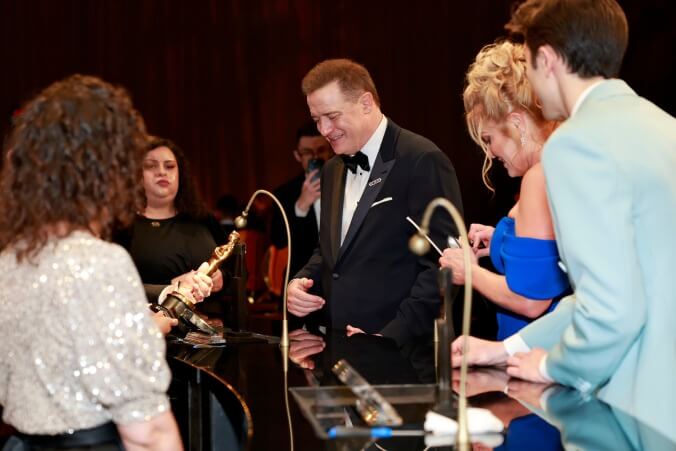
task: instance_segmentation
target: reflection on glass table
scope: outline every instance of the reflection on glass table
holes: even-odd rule
[[[555,385],[535,384],[512,379],[500,368],[476,368],[469,371],[467,391],[470,405],[489,409],[506,426],[502,443],[474,444],[472,450],[552,450],[569,449],[592,450],[676,450],[676,443],[651,427],[593,397],[585,397],[575,390]],[[367,425],[354,407],[355,397],[348,387],[343,386],[331,373],[330,367],[344,357],[400,412],[405,424],[398,431],[421,434],[426,412],[435,404],[437,395],[434,377],[432,347],[425,344],[404,350],[400,349],[386,339],[364,335],[349,337],[340,334],[316,335],[303,331],[295,334],[291,344],[293,362],[303,369],[308,386],[290,388],[293,397],[318,437],[328,440],[328,431],[337,426],[347,427],[363,433]],[[433,449],[426,445],[422,436],[414,437],[396,437],[386,440],[370,438],[339,442],[329,449],[407,449],[416,450]],[[458,377],[456,372],[452,377],[453,388],[457,391]]]

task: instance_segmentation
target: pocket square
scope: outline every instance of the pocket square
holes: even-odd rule
[[[393,200],[393,198],[391,197],[388,197],[384,198],[375,202],[371,205],[371,208],[380,204],[388,202]]]
[[[563,272],[567,274],[568,273],[567,268],[564,263],[560,260],[558,262],[558,266]]]

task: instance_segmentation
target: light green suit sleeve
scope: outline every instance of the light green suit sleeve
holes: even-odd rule
[[[563,309],[527,327],[522,336],[529,345],[542,346],[548,349],[547,368],[549,374],[555,381],[585,391],[594,390],[605,383],[614,372],[633,340],[638,336],[646,317],[646,298],[640,271],[632,219],[631,174],[625,174],[613,159],[613,154],[602,149],[606,142],[583,142],[583,136],[604,136],[597,131],[585,133],[577,123],[577,128],[557,131],[546,145],[543,160],[549,197],[555,224],[559,249],[575,291],[575,300],[562,305]]]
[[[574,295],[570,295],[560,301],[555,310],[545,315],[519,332],[521,337],[530,348],[539,348],[550,349],[560,342],[564,332],[572,321],[572,317],[575,307],[575,299]]]
[[[525,404],[524,405],[540,417],[560,430],[563,443],[565,449],[603,449],[614,450],[637,449],[636,443],[631,443],[626,434],[626,430],[620,425],[611,408],[594,397],[583,395],[578,391],[558,386],[553,386],[547,389],[547,395],[544,410]],[[626,426],[637,428],[635,423]]]
[[[675,443],[648,425],[592,396],[585,395],[576,390],[552,384],[540,398],[541,408],[519,400],[520,403],[547,422],[560,430],[564,449],[594,450],[598,449],[611,450],[672,450],[676,449]]]

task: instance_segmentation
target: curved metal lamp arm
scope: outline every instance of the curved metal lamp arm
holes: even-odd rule
[[[438,197],[432,200],[425,209],[422,220],[420,232],[411,238],[410,246],[413,251],[420,255],[425,254],[429,249],[429,244],[424,236],[429,234],[429,225],[433,211],[438,207],[443,207],[449,212],[460,234],[460,240],[463,251],[463,257],[465,272],[464,306],[463,311],[462,334],[464,336],[462,354],[460,377],[458,412],[458,432],[457,441],[459,449],[468,449],[470,442],[467,420],[467,398],[466,394],[468,339],[470,331],[470,327],[472,300],[472,277],[470,251],[470,247],[465,224],[457,208],[447,199]]]
[[[280,347],[288,349],[289,345],[287,309],[287,288],[289,281],[291,257],[291,236],[289,222],[285,211],[280,201],[270,191],[260,189],[254,192],[250,198],[243,213],[235,219],[235,226],[239,229],[246,227],[248,214],[252,204],[256,197],[260,194],[266,195],[272,199],[279,209],[283,218],[285,226],[287,238],[287,264],[285,273],[285,277],[283,289],[283,304],[282,335],[280,343]],[[284,366],[288,365],[287,359],[284,359]]]
[[[284,221],[287,238],[287,263],[283,291],[283,305],[282,336],[280,342],[280,346],[282,353],[284,383],[283,384],[285,404],[289,430],[290,444],[291,451],[294,451],[294,444],[292,423],[288,395],[288,363],[289,341],[287,311],[287,292],[290,272],[291,254],[291,236],[289,222],[285,211],[281,203],[274,194],[266,190],[261,189],[254,192],[250,198],[243,213],[235,219],[235,227],[239,229],[246,227],[247,221],[248,213],[255,198],[260,194],[264,194],[271,198],[278,207]]]

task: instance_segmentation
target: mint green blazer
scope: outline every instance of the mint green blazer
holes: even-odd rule
[[[529,346],[548,349],[547,370],[555,381],[587,393],[594,393],[608,403],[625,411],[676,440],[676,120],[647,100],[640,97],[622,80],[606,80],[591,91],[574,116],[565,121],[551,136],[545,145],[542,158],[558,248],[575,293],[563,300],[555,311],[532,323],[519,333]]]
[[[563,448],[567,450],[619,450],[676,451],[676,442],[672,441],[648,426],[600,401],[596,397],[585,396],[578,391],[560,386],[550,386],[540,398],[540,405],[536,406],[520,401],[525,406],[560,431]]]

